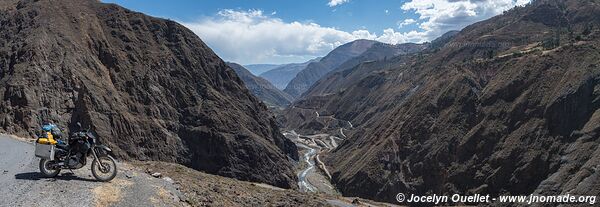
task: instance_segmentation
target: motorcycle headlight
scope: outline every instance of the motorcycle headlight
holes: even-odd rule
[[[89,137],[96,139],[96,136],[94,136],[94,133],[90,132],[88,132],[87,135]]]

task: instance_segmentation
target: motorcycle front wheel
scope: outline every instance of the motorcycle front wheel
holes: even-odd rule
[[[98,157],[99,161],[95,159],[92,163],[91,168],[93,176],[99,181],[103,182],[107,182],[112,180],[113,179],[114,179],[117,174],[117,170],[116,161],[111,156],[107,155],[105,155]]]
[[[55,177],[59,174],[61,170],[59,169],[54,169],[50,168],[51,160],[43,159],[41,159],[39,165],[40,172],[42,173],[44,177],[51,178]]]

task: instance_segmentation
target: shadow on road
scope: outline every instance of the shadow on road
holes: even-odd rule
[[[15,179],[20,180],[47,180],[51,181],[56,180],[62,180],[69,181],[73,180],[78,181],[97,182],[97,180],[93,179],[83,178],[76,176],[72,173],[65,173],[53,178],[50,178],[44,177],[44,175],[39,172],[29,172],[25,173],[20,173],[15,175]]]

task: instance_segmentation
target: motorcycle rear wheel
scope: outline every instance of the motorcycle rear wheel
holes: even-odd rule
[[[50,178],[54,178],[55,177],[60,173],[61,169],[51,169],[49,166],[49,164],[53,161],[45,159],[41,159],[39,165],[40,172],[42,173],[44,177]]]
[[[110,156],[108,155],[98,156],[99,161],[95,159],[92,163],[91,168],[93,176],[99,181],[103,182],[107,182],[112,180],[113,179],[114,179],[117,174],[117,170],[116,161]]]

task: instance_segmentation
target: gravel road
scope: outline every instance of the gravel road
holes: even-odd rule
[[[88,166],[71,172],[64,169],[57,178],[43,178],[38,169],[39,159],[34,156],[34,145],[30,143],[4,135],[0,135],[0,176],[0,207],[27,206],[38,206],[43,207],[58,206],[65,207],[72,206],[76,207],[85,206],[184,206],[185,204],[179,201],[181,195],[168,179],[155,178],[124,163],[118,163],[119,171],[117,176],[113,181],[105,183],[97,181],[92,177],[89,165],[92,159],[88,159]]]

